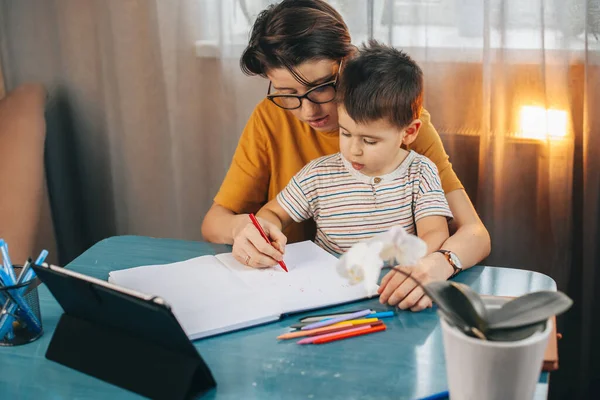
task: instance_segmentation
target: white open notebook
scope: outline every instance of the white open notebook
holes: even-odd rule
[[[196,339],[276,320],[285,314],[350,302],[369,297],[364,285],[352,285],[336,272],[336,258],[310,241],[287,245],[284,260],[290,272],[285,272],[279,265],[266,269],[254,269],[241,264],[229,253],[212,256],[203,256],[172,264],[144,266],[109,272],[109,282],[144,293],[159,296],[166,300],[190,339]]]

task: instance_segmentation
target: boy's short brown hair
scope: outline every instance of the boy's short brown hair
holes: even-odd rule
[[[401,129],[406,127],[414,120],[419,118],[423,100],[423,73],[419,66],[403,51],[381,44],[372,39],[368,44],[363,46],[353,59],[348,60],[342,70],[337,92],[337,101],[343,106],[350,117],[358,123],[366,123],[382,119]]]

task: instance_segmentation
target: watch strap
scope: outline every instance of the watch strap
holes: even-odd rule
[[[452,252],[448,250],[441,249],[436,251],[437,252],[443,254],[450,265],[453,269],[452,275],[448,278],[452,278],[462,271],[462,269],[456,265],[454,261],[452,259],[451,254]]]

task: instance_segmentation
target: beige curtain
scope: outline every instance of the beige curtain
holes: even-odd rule
[[[170,1],[131,0],[95,0],[0,1],[0,24],[3,36],[2,52],[8,89],[29,80],[44,82],[50,90],[48,151],[50,182],[59,243],[65,262],[97,241],[110,235],[132,234],[200,240],[200,224],[223,178],[244,125],[254,106],[263,97],[266,86],[263,80],[246,78],[239,70],[237,57],[240,41],[247,33],[237,34],[235,43],[222,33],[221,21],[225,22],[232,2],[186,0]],[[203,41],[209,50],[202,58],[196,55],[196,41]]]
[[[226,171],[239,136],[255,104],[265,95],[266,81],[244,77],[239,70],[238,59],[256,14],[272,1],[264,0],[0,0],[0,53],[7,90],[27,80],[41,81],[49,87],[47,160],[50,191],[60,251],[65,263],[102,238],[123,233],[200,240],[200,224]],[[599,352],[590,339],[596,323],[589,305],[593,297],[598,261],[600,162],[599,124],[600,0],[330,0],[347,21],[356,45],[371,37],[404,49],[421,63],[426,77],[426,104],[459,175],[492,236],[493,250],[486,264],[530,269],[549,274],[579,302],[563,343],[574,343],[561,359],[570,364],[553,377],[552,397],[578,389],[585,398],[585,377],[600,376],[591,366],[591,351]]]
[[[2,99],[5,95],[5,88],[4,77],[2,71],[2,67],[1,58],[0,61],[0,99]]]

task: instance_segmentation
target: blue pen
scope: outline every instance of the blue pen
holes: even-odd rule
[[[14,334],[12,330],[12,324],[15,318],[13,317],[18,305],[20,309],[21,318],[26,320],[27,324],[37,329],[41,330],[42,326],[36,315],[31,310],[28,305],[22,297],[26,288],[20,288],[22,289],[13,290],[11,294],[16,303],[11,302],[11,299],[0,295],[3,306],[0,312],[0,341],[5,337],[9,340],[14,339]],[[19,285],[25,281],[27,271],[31,265],[31,258],[26,261],[16,282],[15,285]]]
[[[44,249],[44,250],[41,251],[38,257],[35,262],[35,265],[41,265],[45,260],[48,254],[48,251]]]
[[[8,250],[8,246],[6,242],[2,239],[0,239],[0,250],[2,253],[3,262],[4,268],[6,272],[9,276],[11,280],[11,285],[16,283],[16,278],[9,255]]]
[[[23,316],[29,326],[37,331],[41,331],[41,323],[22,297],[25,293],[27,286],[14,291],[13,296],[17,303],[11,302],[9,298],[4,305],[3,310],[5,313],[0,316],[0,340],[2,340],[7,334],[10,335],[11,330],[14,319],[13,315],[16,311],[17,307],[19,307],[23,314]],[[35,273],[30,267],[29,259],[19,276],[17,284],[28,282],[35,277]],[[48,254],[47,250],[43,250],[36,260],[36,265],[42,264]]]
[[[392,317],[396,314],[392,311],[388,311],[384,312],[378,312],[365,316],[365,318],[383,318]]]
[[[33,269],[29,269],[26,271],[23,269],[19,277],[20,280],[22,276],[23,276],[22,282],[27,282],[34,278],[35,277],[35,273]],[[42,264],[45,260],[48,254],[48,250],[42,250],[42,251],[38,257],[35,262],[35,265],[42,265]]]
[[[15,284],[19,284],[23,282],[27,282],[34,278],[35,274],[34,270],[29,268],[31,263],[31,259],[30,258],[22,269],[20,274]],[[48,254],[48,250],[42,250],[35,263],[37,265],[41,265],[45,260]],[[25,288],[21,288],[23,289],[19,289],[18,296],[22,296],[24,294]],[[1,274],[0,278],[2,278]],[[7,286],[9,285],[4,284]]]
[[[0,268],[0,286],[11,286],[10,279],[6,272],[3,268]],[[0,292],[0,304],[4,304],[6,300],[6,298],[3,292]]]
[[[444,391],[442,392],[436,393],[426,397],[424,397],[418,400],[435,400],[448,399],[449,397],[449,393],[448,391]]]
[[[5,270],[4,268],[0,268],[0,285],[7,286],[12,286],[13,283],[12,283],[10,278],[8,274]]]
[[[0,315],[0,341],[6,336],[9,335],[9,340],[11,335],[14,318],[14,314],[18,306],[22,313],[19,313],[21,318],[23,318],[29,329],[35,332],[40,332],[42,328],[39,320],[27,304],[23,300],[20,294],[16,294],[15,298],[17,302],[12,302],[11,299],[7,299],[2,310],[2,315]]]
[[[10,262],[10,258],[8,254],[7,247],[5,248],[6,244],[4,240],[0,238],[0,250],[2,254],[3,261],[3,265],[0,269],[0,285],[7,286],[11,286],[15,284],[16,279],[13,279],[10,275],[11,270],[14,275],[14,270],[11,265],[11,268],[7,268]],[[6,296],[2,293],[0,293],[0,304],[4,304],[7,300]]]
[[[12,317],[8,313],[8,307],[10,303],[10,300],[7,300],[4,305],[0,311],[0,321],[4,320],[6,316],[10,323],[4,330],[2,322],[0,322],[0,340],[4,340],[5,336],[8,341],[13,340],[14,336],[12,325]]]
[[[14,317],[10,313],[10,309],[13,304],[10,297],[2,299],[2,304],[4,304],[0,312],[0,333],[0,339],[6,338],[8,341],[12,341],[14,339],[13,324]],[[32,259],[28,259],[25,264],[17,281],[13,284],[18,285],[23,281],[20,279],[23,275],[23,273],[29,266]],[[20,296],[17,292],[17,301],[21,300],[22,305],[24,300]],[[15,293],[14,289],[10,295],[15,296]],[[27,319],[29,318],[27,314],[23,317]],[[28,308],[29,308],[27,304],[24,304]],[[13,309],[13,311],[16,307],[16,304]]]

